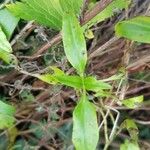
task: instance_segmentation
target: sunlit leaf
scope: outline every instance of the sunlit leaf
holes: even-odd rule
[[[83,74],[86,64],[87,60],[87,57],[86,44],[82,29],[80,26],[78,21],[76,17],[73,13],[66,13],[63,18],[63,24],[62,31],[63,39],[64,49],[67,57],[72,66],[77,70],[79,74]]]
[[[0,102],[0,129],[3,129],[11,127],[14,123],[15,121],[14,115],[15,113],[15,108],[12,106],[5,103],[1,101]]]
[[[95,150],[98,142],[99,136],[98,124],[97,121],[96,110],[93,104],[89,102],[85,96],[83,96],[80,100],[73,113],[73,142],[75,146],[76,150]]]
[[[50,27],[54,29],[60,30],[62,26],[62,10],[60,5],[59,0],[27,0],[23,0],[20,2],[16,2],[15,4],[11,4],[7,5],[7,8],[18,17],[19,17],[26,20],[34,20],[39,23],[46,26]]]
[[[132,109],[138,107],[143,101],[144,97],[142,96],[137,96],[139,97],[135,97],[123,100],[122,103],[127,107]]]
[[[2,28],[2,29],[5,33],[7,37],[7,39],[10,39],[11,36],[18,23],[19,19],[20,18],[17,18],[9,11],[5,8],[6,9],[1,9],[0,12],[0,24]]]
[[[146,16],[139,16],[137,17],[129,20],[123,21],[118,23],[115,28],[116,34],[117,35],[120,37],[124,37],[134,41],[146,43],[150,43],[150,17]]]

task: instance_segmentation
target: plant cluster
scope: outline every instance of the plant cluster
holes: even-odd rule
[[[133,109],[139,106],[139,105],[143,100],[143,96],[140,96],[122,100],[112,93],[112,86],[110,81],[120,81],[120,84],[127,79],[125,70],[121,71],[117,74],[106,79],[101,80],[97,80],[96,77],[86,74],[86,67],[88,62],[88,58],[86,42],[86,38],[91,38],[93,34],[90,28],[94,25],[112,16],[115,12],[117,10],[127,9],[131,2],[126,0],[114,0],[109,3],[108,6],[99,13],[86,20],[86,13],[84,13],[84,0],[39,0],[41,1],[33,0],[22,0],[22,1],[6,5],[7,9],[5,8],[2,13],[11,18],[10,20],[13,24],[7,23],[12,27],[7,27],[8,25],[2,24],[0,31],[0,58],[6,63],[12,65],[15,69],[24,74],[26,74],[39,79],[49,84],[56,85],[62,85],[72,87],[76,91],[78,99],[77,104],[73,112],[73,122],[72,141],[76,150],[95,150],[100,139],[101,141],[101,136],[99,133],[103,124],[105,131],[105,145],[104,150],[108,149],[108,147],[117,134],[121,132],[122,129],[126,128],[130,134],[131,140],[126,140],[124,144],[121,145],[120,149],[123,150],[130,149],[139,150],[138,142],[137,127],[132,119],[125,120],[118,130],[118,121],[120,114],[116,109],[104,105],[100,106],[96,104],[96,99],[103,98],[105,97],[117,102],[119,105],[123,105],[129,108]],[[70,75],[62,70],[54,66],[49,67],[52,73],[40,74],[33,74],[25,71],[19,67],[19,63],[16,56],[12,55],[13,51],[9,42],[8,42],[20,18],[29,21],[33,20],[38,23],[60,32],[63,41],[64,51],[70,66],[72,66],[76,73]],[[117,37],[123,37],[133,41],[144,43],[150,43],[150,21],[150,17],[144,16],[140,16],[117,23],[115,27],[115,32]],[[15,108],[1,101],[0,102],[0,129],[11,128],[14,124],[15,120],[14,116],[15,112]],[[110,114],[110,110],[116,114],[116,118],[112,117],[113,127],[109,136],[107,133],[106,117]],[[103,121],[99,123],[97,117],[97,113],[101,114],[103,118]],[[94,94],[92,101],[89,100],[89,92],[93,92]],[[103,109],[107,110],[106,116],[103,112]],[[120,88],[118,84],[118,90]]]

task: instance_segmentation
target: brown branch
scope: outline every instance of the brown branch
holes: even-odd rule
[[[113,0],[102,0],[96,4],[94,8],[93,6],[93,9],[85,14],[84,19],[83,17],[83,22],[81,24],[83,25],[90,21],[90,20],[106,8]],[[37,58],[49,48],[56,44],[60,43],[62,38],[61,35],[61,33],[59,33],[59,34],[52,38],[49,42],[45,44],[38,50],[37,51],[34,55],[29,58],[29,60],[33,60]]]
[[[86,13],[84,17],[83,22],[82,24],[86,24],[88,22],[98,14],[102,11],[111,3],[112,3],[113,0],[100,0],[102,1],[98,2],[92,10]]]

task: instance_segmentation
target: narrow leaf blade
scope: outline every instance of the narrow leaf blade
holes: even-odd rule
[[[67,57],[72,66],[77,70],[79,74],[82,74],[84,71],[86,65],[87,59],[86,43],[85,40],[82,29],[80,26],[78,21],[75,15],[76,14],[70,13],[66,13],[63,18],[63,25],[62,29],[63,39],[64,49]]]
[[[6,9],[1,9],[0,12],[0,24],[2,28],[2,29],[5,33],[7,37],[7,39],[10,39],[11,36],[18,23],[19,19],[20,18],[17,18],[9,11],[5,8]]]
[[[7,40],[6,36],[2,30],[0,26],[0,51],[4,51],[10,53],[12,52],[12,50],[11,46]]]
[[[92,77],[86,77],[84,81],[86,90],[97,91],[95,92],[100,91],[104,89],[111,89],[111,86],[107,83],[100,80],[96,80],[96,78]]]

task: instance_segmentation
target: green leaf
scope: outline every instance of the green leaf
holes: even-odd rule
[[[6,9],[1,9],[0,12],[0,25],[2,28],[2,29],[5,33],[7,37],[7,39],[10,39],[11,36],[18,23],[19,19],[20,18],[16,18],[11,12]]]
[[[12,49],[10,44],[7,40],[6,36],[0,27],[0,51],[2,51],[10,53],[12,52]]]
[[[0,129],[3,129],[8,128],[12,126],[15,120],[14,116],[15,112],[15,108],[12,106],[5,103],[1,101],[0,102]]]
[[[13,55],[9,53],[13,52],[12,51],[11,45],[10,44],[7,40],[6,36],[2,30],[0,26],[0,58],[6,62],[6,63],[10,63],[12,61]]]
[[[73,113],[73,142],[75,146],[76,150],[95,150],[98,142],[99,136],[99,132],[98,125],[97,121],[96,110],[93,104],[88,101],[86,96],[83,96],[80,100]]]
[[[16,2],[15,4],[11,4],[7,5],[7,8],[18,17],[19,17],[26,20],[34,20],[39,23],[46,26],[50,27],[57,30],[60,30],[62,26],[62,10],[60,5],[59,0],[26,0],[22,0],[22,2]]]
[[[125,143],[120,146],[120,150],[140,150],[140,149],[137,143],[131,141],[131,142],[128,140],[126,140]]]
[[[127,119],[121,124],[121,128],[126,128],[128,131],[132,140],[136,141],[134,142],[138,141],[138,128],[133,119]]]
[[[61,76],[55,76],[55,77],[60,84],[61,82],[61,84],[69,86],[77,89],[81,89],[82,87],[82,78],[79,76],[73,76],[63,75]]]
[[[83,0],[59,0],[62,8],[64,12],[68,12],[72,11],[70,12],[74,11],[75,14],[79,15],[80,14],[80,10],[81,10],[83,4]]]
[[[120,37],[124,37],[134,41],[145,43],[150,43],[150,17],[146,16],[140,16],[129,20],[123,21],[118,23],[115,28],[116,34],[116,35]]]
[[[126,130],[134,129],[138,130],[137,126],[133,120],[131,119],[126,119],[122,124],[121,126],[124,128],[128,129]]]
[[[103,21],[108,18],[114,15],[116,11],[117,13],[118,11],[128,7],[128,6],[131,2],[131,0],[112,0],[114,1],[110,4],[101,12],[93,18],[85,25],[84,26],[83,28],[86,29],[92,27],[93,25]]]
[[[32,76],[36,77],[41,80],[47,83],[52,84],[61,84],[72,87],[78,89],[82,89],[83,85],[82,84],[82,77],[74,75],[73,76],[71,75],[66,75],[61,71],[58,69],[58,71],[55,67],[55,70],[53,74],[46,74],[42,75],[36,74],[35,75],[33,74]],[[111,85],[100,80],[97,80],[93,77],[85,77],[84,79],[85,89],[91,91],[96,91],[94,92],[100,91],[106,89],[111,89]],[[106,95],[107,92],[104,92],[102,93]]]
[[[132,109],[138,107],[143,101],[144,97],[142,96],[137,96],[139,97],[135,97],[123,100],[122,103],[127,107]]]
[[[77,89],[81,89],[82,87],[82,78],[79,76],[74,76],[62,75],[58,75],[52,74],[54,75],[48,74],[44,74],[46,75],[33,75],[33,76],[38,78],[39,79],[47,83],[52,84],[57,84],[57,83],[72,87]]]
[[[0,115],[0,128],[1,130],[4,129],[12,127],[15,121],[15,118],[7,115],[1,114]]]
[[[96,92],[101,90],[104,89],[111,89],[111,86],[107,83],[104,82],[100,80],[96,80],[96,78],[92,77],[86,77],[84,81],[86,90],[95,91],[96,91]]]
[[[83,33],[82,28],[80,26],[78,21],[76,17],[73,13],[66,13],[63,18],[63,23],[62,32],[64,48],[66,55],[69,61],[73,67],[77,70],[80,75],[83,74],[86,65],[87,59],[86,42]]]
[[[53,71],[55,75],[65,75],[65,73],[60,69],[54,66],[50,66],[50,67]]]
[[[15,108],[12,106],[5,103],[1,101],[0,102],[0,114],[13,115],[15,114]]]
[[[49,84],[57,84],[58,82],[58,81],[53,75],[49,74],[40,75],[38,74],[39,75],[34,75],[32,76],[36,77],[41,80]]]

